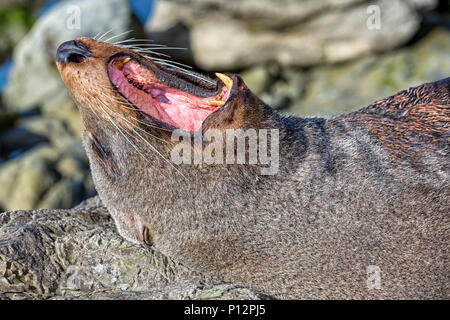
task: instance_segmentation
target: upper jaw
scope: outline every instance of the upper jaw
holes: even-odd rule
[[[223,81],[217,80],[214,84],[206,80],[201,80],[200,75],[190,72],[194,75],[189,75],[185,73],[176,70],[176,69],[164,66],[156,63],[147,58],[133,52],[120,52],[113,55],[109,59],[108,64],[113,64],[129,58],[148,69],[158,80],[167,85],[176,89],[201,97],[209,97],[218,94],[222,89],[224,85]]]

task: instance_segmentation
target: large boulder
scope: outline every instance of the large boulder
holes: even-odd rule
[[[331,63],[348,60],[372,52],[386,51],[405,43],[415,34],[420,25],[419,9],[431,8],[438,2],[434,0],[346,0],[342,1],[330,0],[315,1],[309,0],[232,0],[225,1],[215,0],[161,0],[156,3],[154,15],[147,27],[151,38],[166,39],[168,43],[185,45],[187,39],[195,61],[201,68],[208,70],[234,70],[273,60],[285,65],[307,66],[322,63]]]
[[[0,299],[26,299],[35,298],[58,299],[261,299],[267,297],[252,290],[205,277],[201,274],[173,260],[152,248],[131,243],[123,239],[116,231],[112,220],[98,198],[93,198],[70,210],[52,210],[20,211],[0,213]]]

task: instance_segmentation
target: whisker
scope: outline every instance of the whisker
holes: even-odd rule
[[[172,57],[168,54],[163,53],[159,52],[155,52],[155,50],[186,50],[186,48],[172,47],[163,46],[159,47],[153,47],[143,48],[139,46],[133,45],[128,45],[126,46],[120,45],[120,47],[138,52],[138,53],[142,53],[146,55],[153,55],[167,57],[165,58],[169,58]],[[190,66],[185,65],[186,67],[190,67],[191,68]]]
[[[117,45],[122,43],[135,42],[154,42],[154,40],[148,39],[140,39],[131,38],[127,39],[119,41],[113,42],[114,45]]]
[[[105,95],[105,94],[98,92],[96,94],[100,94],[103,98],[111,100],[114,102],[127,105],[131,107],[123,106],[122,104],[121,108],[122,108],[135,111],[142,113],[144,112],[138,109],[138,108],[121,96],[119,96],[120,98],[118,99],[114,97]],[[128,115],[129,117],[138,122],[149,127],[169,132],[173,131],[172,130],[155,125],[138,119],[130,115]],[[117,93],[111,88],[106,87],[99,85],[97,87],[107,90],[111,91],[113,93]],[[113,106],[119,111],[124,112],[119,108],[115,106]]]
[[[168,58],[170,58],[170,55],[158,52],[153,52],[149,50],[142,50],[137,47],[128,47],[125,49],[129,49],[139,53],[152,54],[159,56],[164,56]]]
[[[95,40],[99,40],[97,38],[101,33],[103,31],[98,32],[93,38]]]
[[[114,45],[117,45],[123,48],[131,50],[146,57],[151,60],[153,60],[161,65],[169,67],[177,70],[185,74],[193,77],[200,80],[211,84],[215,84],[215,82],[207,77],[202,75],[197,74],[189,70],[193,70],[192,66],[191,66],[178,62],[167,59],[152,57],[152,55],[161,56],[168,58],[171,56],[160,52],[155,52],[155,50],[187,50],[187,48],[179,47],[170,47],[168,46],[150,43],[145,43],[141,44],[140,42],[153,42],[153,40],[147,39],[138,39],[132,38],[130,39],[126,39],[121,41],[113,42]]]
[[[128,123],[132,126],[144,133],[155,139],[156,139],[167,144],[169,144],[170,143],[166,141],[153,135],[132,123],[132,122],[128,120],[123,116],[119,114],[117,114],[119,117]],[[119,111],[121,111],[120,108],[117,107],[112,104],[109,103],[107,104]]]
[[[170,63],[162,61],[158,61],[159,64],[173,68],[178,70],[181,72],[191,76],[200,80],[202,80],[211,84],[212,84],[216,83],[212,80],[206,77],[195,73],[177,66],[173,65]]]
[[[99,120],[100,122],[101,120],[101,119],[98,115],[94,110],[90,104],[88,104],[88,105],[92,112]],[[102,157],[100,158],[104,166],[106,167],[107,165],[104,159]]]
[[[95,40],[99,41],[113,30],[115,28],[112,28],[110,29],[103,34],[97,39]]]
[[[91,95],[90,96],[96,100],[101,103],[100,107],[103,112],[108,118],[109,120],[119,131],[126,139],[129,143],[133,145],[138,152],[141,153],[137,148],[124,134],[120,128],[120,126],[115,123],[112,119],[111,117],[102,106],[102,105],[109,109],[101,100]],[[92,108],[91,106],[91,110],[93,110]],[[131,136],[130,137],[131,139]]]
[[[146,144],[155,152],[167,163],[178,173],[182,176],[187,180],[185,176],[176,168],[172,162],[167,159],[150,143],[143,137],[133,128],[129,126],[127,127],[130,129]],[[129,142],[134,146],[131,141],[127,138],[126,137],[120,129],[114,122],[110,116],[110,115],[105,112],[107,115],[112,124],[122,133],[127,140]],[[103,106],[107,107],[108,106],[104,104],[104,102],[97,98],[95,99],[100,102]],[[136,149],[139,153],[146,161],[150,163],[147,158],[144,157],[143,154]]]
[[[152,50],[187,50],[187,48],[183,47],[174,47],[162,45],[146,44],[134,44],[128,46],[130,47],[134,46],[132,47],[140,48],[143,50],[151,49]],[[124,47],[128,47],[126,46],[121,46]]]
[[[113,39],[124,35],[130,33],[134,31],[134,30],[131,29],[131,30],[126,31],[119,34],[111,37],[106,40],[103,41],[106,42],[107,42]]]
[[[110,97],[103,94],[101,94],[102,97],[117,103],[129,105],[131,107],[121,106],[121,108],[122,108],[139,112],[144,112],[140,110],[132,104],[123,98],[122,99],[124,100],[120,100],[113,98],[115,97]],[[136,118],[131,115],[127,115],[136,121],[145,125],[153,128],[158,129],[169,132],[172,131],[172,130],[157,126],[144,121],[140,120]],[[123,109],[122,111],[119,107],[112,105],[110,106],[114,107],[117,110],[123,113]]]
[[[138,47],[156,47],[160,48],[167,47],[167,45],[161,44],[149,43],[145,44],[137,43],[129,43],[127,44],[115,44],[118,46],[125,47],[129,47],[133,46]]]
[[[107,112],[100,106],[105,115],[109,118],[108,119],[111,123],[118,131],[136,151],[145,161],[149,162],[145,157],[141,151],[139,149],[124,133],[120,127],[115,123]],[[99,102],[101,102],[100,100]],[[130,137],[131,139],[131,136]]]
[[[172,61],[165,59],[158,58],[154,58],[148,57],[151,59],[160,62],[164,62],[170,64],[177,65],[181,67],[184,67],[189,69],[193,69],[193,67],[185,64],[174,61]]]

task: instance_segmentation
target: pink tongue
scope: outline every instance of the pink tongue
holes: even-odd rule
[[[112,82],[118,89],[122,95],[142,111],[155,118],[182,129],[189,131],[194,131],[200,128],[203,122],[215,110],[219,107],[211,105],[207,102],[218,98],[214,97],[206,98],[201,98],[167,86],[158,81],[149,71],[139,64],[130,61],[124,65],[122,70],[117,69],[112,63],[108,67],[109,75]],[[229,93],[225,86],[221,96],[223,100],[227,100]],[[134,86],[132,79],[136,84],[141,85],[140,89]],[[128,73],[128,78],[123,75]]]

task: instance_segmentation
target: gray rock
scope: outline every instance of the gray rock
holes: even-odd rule
[[[108,213],[97,198],[93,198],[70,210],[52,210],[20,211],[0,213],[0,299],[23,299],[36,298],[59,299],[262,299],[268,297],[250,289],[240,287],[209,278],[180,264],[152,248],[134,244],[126,241],[119,236]]]
[[[369,56],[353,62],[334,66],[324,66],[313,69],[308,73],[305,88],[298,88],[306,93],[300,97],[294,100],[287,112],[303,116],[320,115],[332,115],[338,113],[356,110],[377,100],[394,94],[399,91],[424,83],[441,79],[449,76],[450,72],[450,31],[437,28],[420,41],[409,47],[400,49],[386,54]]]
[[[86,161],[86,158],[83,153],[83,157],[78,157],[73,155],[65,154],[61,158],[56,165],[56,169],[62,176],[71,178],[75,181],[83,181],[87,172],[89,168]],[[56,208],[55,206],[51,208]]]
[[[65,113],[60,111],[63,115],[58,117],[58,113],[51,115],[50,114],[43,117],[39,115],[27,117],[15,117],[16,120],[10,124],[16,124],[16,127],[0,133],[0,154],[4,154],[19,149],[25,150],[43,142],[50,142],[54,147],[63,148],[72,143],[76,138],[80,139],[81,129],[81,122],[78,110],[74,109],[70,109]],[[68,102],[71,106],[73,102]]]
[[[82,181],[73,181],[66,179],[62,179],[52,186],[45,194],[35,207],[48,209],[55,208],[67,209],[72,207],[74,203],[80,203],[82,199],[83,189],[82,191],[83,186]]]
[[[24,110],[36,105],[40,105],[59,93],[66,90],[56,69],[55,62],[55,56],[56,50],[60,43],[81,36],[94,36],[99,33],[103,33],[109,30],[113,30],[110,35],[119,34],[130,29],[131,21],[131,13],[126,0],[100,0],[96,1],[81,0],[77,1],[65,1],[57,4],[36,23],[31,30],[15,49],[13,58],[15,65],[11,75],[10,81],[5,90],[4,99],[6,106],[18,110]],[[79,21],[75,18],[79,11]],[[117,36],[117,40],[122,38]]]
[[[41,107],[43,117],[56,118],[62,121],[66,126],[67,131],[73,136],[80,140],[81,138],[82,128],[83,128],[80,114],[73,101],[66,90],[61,90],[60,92],[56,92],[54,96],[50,97],[45,101],[43,103]]]
[[[95,194],[95,188],[89,174],[87,159],[85,155],[80,142],[72,139],[65,146],[53,147],[47,144],[39,145],[28,151],[16,159],[9,160],[0,166],[0,207],[9,210],[43,208],[71,208],[87,197]]]
[[[415,34],[419,27],[420,19],[417,10],[434,6],[438,1],[422,0],[407,1],[403,0],[379,0],[375,1],[355,0],[338,1],[334,0],[315,1],[307,0],[300,1],[292,0],[231,0],[227,1],[211,0],[161,0],[156,3],[155,13],[147,28],[151,36],[156,33],[160,39],[162,33],[167,32],[168,38],[175,25],[182,24],[187,26],[187,34],[184,38],[177,34],[177,39],[189,38],[194,61],[202,68],[208,70],[234,70],[274,60],[284,65],[306,66],[322,63],[331,63],[349,60],[373,52],[386,51],[405,43]],[[367,27],[375,13],[367,7],[380,9],[380,27],[375,29]],[[170,45],[178,45],[172,40],[167,38]]]
[[[57,177],[51,168],[51,164],[58,156],[56,151],[48,147],[40,147],[29,152],[18,161],[9,161],[0,167],[0,184],[3,188],[0,188],[0,206],[8,210],[19,208],[26,209],[34,208],[39,200],[48,189],[57,181]]]
[[[45,136],[50,142],[54,147],[62,148],[71,143],[74,139],[72,133],[65,122],[59,118],[53,117],[39,117],[34,117],[25,119],[20,122],[20,127],[25,129],[30,132],[37,135]]]
[[[257,95],[262,94],[267,88],[270,84],[270,80],[271,76],[269,71],[267,67],[263,65],[258,65],[253,67],[242,72],[241,75],[245,82],[248,87]]]
[[[43,135],[34,133],[30,131],[23,127],[17,127],[0,133],[0,155],[5,158],[10,158],[11,155],[15,153],[22,153],[27,150],[39,144],[46,143],[49,141],[47,137]]]

